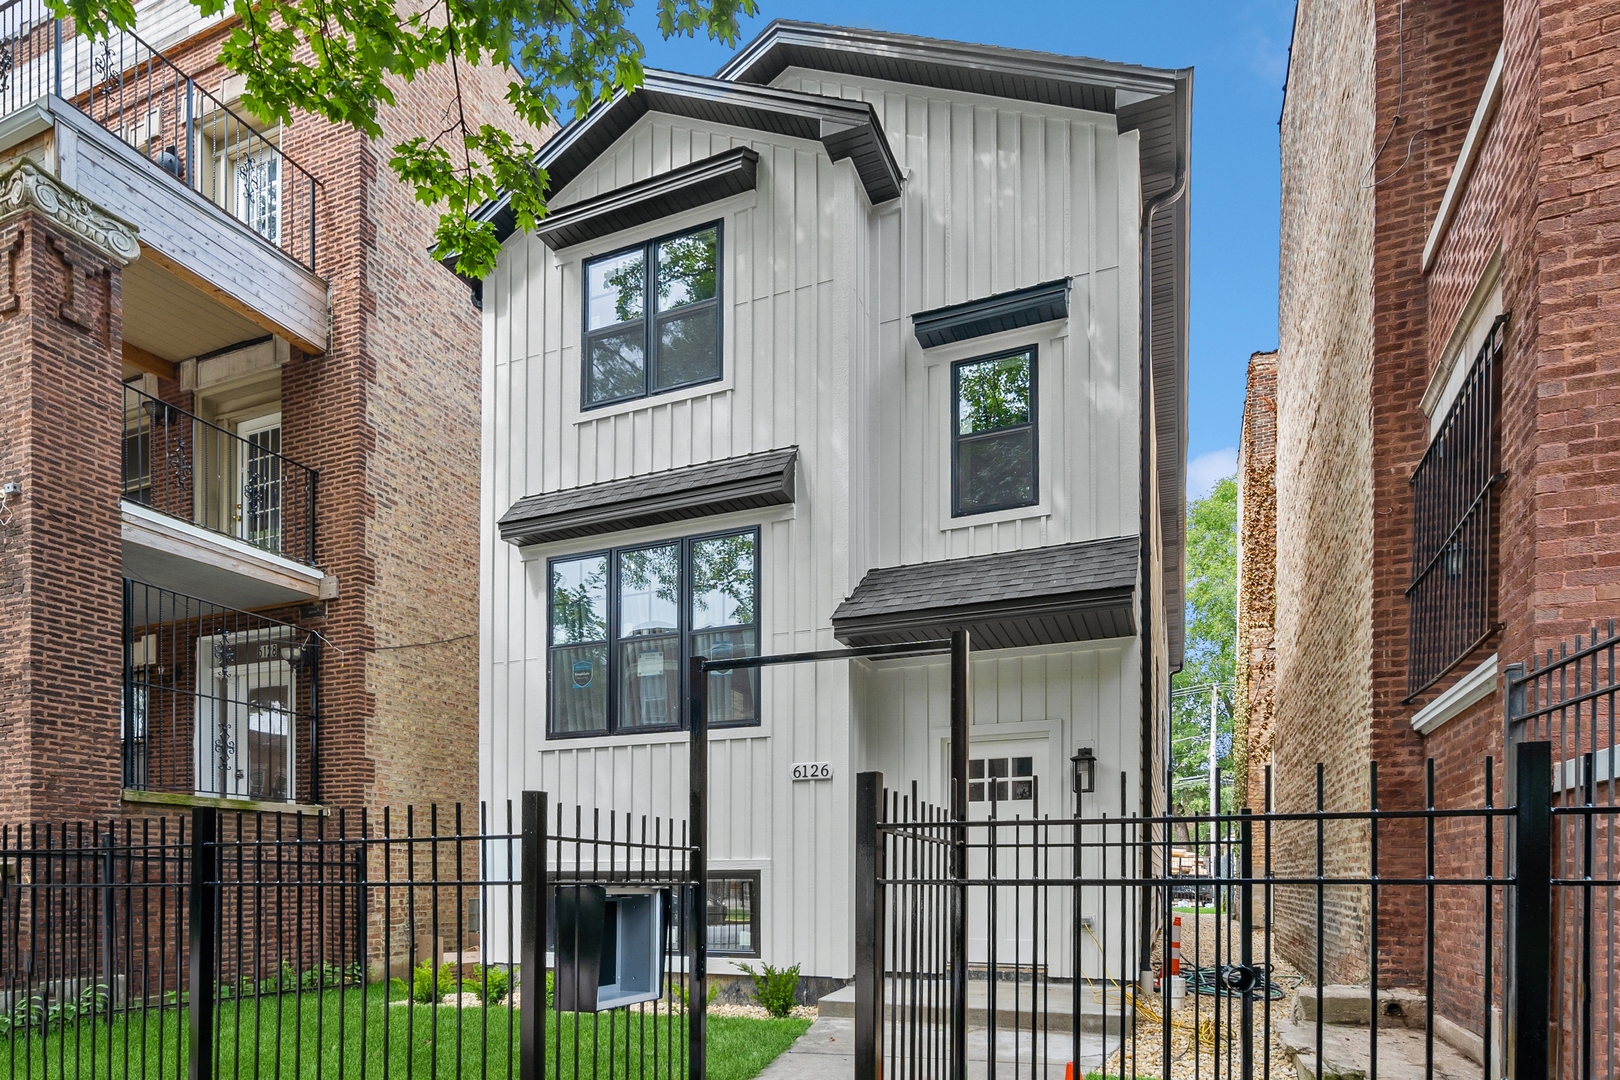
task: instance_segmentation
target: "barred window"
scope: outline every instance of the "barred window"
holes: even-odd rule
[[[1494,492],[1498,479],[1496,421],[1500,360],[1506,332],[1507,315],[1496,318],[1427,452],[1411,477],[1414,513],[1412,580],[1407,592],[1409,615],[1408,702],[1439,681],[1494,631]]]

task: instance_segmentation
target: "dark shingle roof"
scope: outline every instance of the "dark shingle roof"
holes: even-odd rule
[[[1134,596],[1138,574],[1139,538],[1128,536],[1006,553],[880,568],[870,571],[833,615],[834,636],[850,646],[939,638],[958,626],[969,628],[977,648],[1002,648],[1127,636],[1135,633]]]
[[[503,541],[523,546],[793,502],[797,447],[792,447],[525,497],[515,502],[498,523]]]

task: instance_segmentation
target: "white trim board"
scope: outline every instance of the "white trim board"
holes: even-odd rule
[[[1486,697],[1495,689],[1499,655],[1493,654],[1413,715],[1411,725],[1418,734],[1427,736],[1474,704]]]

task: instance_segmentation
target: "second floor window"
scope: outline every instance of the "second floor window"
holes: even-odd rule
[[[956,363],[952,370],[953,425],[952,516],[966,516],[1038,503],[1038,471],[1036,433],[1036,352],[1033,347],[1018,352]]]
[[[720,224],[715,223],[586,262],[584,267],[585,305],[583,356],[583,408],[635,399],[721,378],[720,333]]]
[[[1494,322],[1421,462],[1410,479],[1413,499],[1412,581],[1407,590],[1409,609],[1408,702],[1447,675],[1495,631],[1494,496],[1499,474],[1497,465],[1496,414],[1507,319],[1504,315]]]
[[[757,655],[759,646],[758,535],[754,529],[657,543],[558,559],[550,564],[549,732],[553,737],[676,730],[686,725],[683,708],[687,656],[715,658]],[[716,726],[758,723],[756,670],[712,674],[707,689],[709,723]]]

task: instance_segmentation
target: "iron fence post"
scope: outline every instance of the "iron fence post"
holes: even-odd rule
[[[688,995],[688,1080],[702,1080],[706,1075],[706,1021],[707,901],[706,888],[708,752],[705,657],[695,656],[689,659],[688,686],[690,742],[689,778],[689,809],[691,844],[691,889],[693,901],[690,906],[691,942]]]
[[[1548,1080],[1551,977],[1551,743],[1539,740],[1516,745],[1516,812],[1513,844],[1514,866],[1514,956],[1508,1054],[1512,1080]]]
[[[885,872],[883,842],[877,827],[882,815],[883,777],[881,772],[863,772],[857,775],[855,830],[856,880],[855,884],[856,1008],[854,1080],[882,1080],[883,974],[884,939],[883,930],[884,892],[880,880]]]
[[[951,726],[951,813],[955,828],[952,855],[952,876],[956,883],[952,913],[951,967],[952,983],[950,1057],[952,1080],[965,1080],[967,1056],[966,1040],[968,936],[968,837],[967,833],[969,736],[970,716],[969,631],[957,628],[951,632],[950,712]]]
[[[1254,1015],[1251,982],[1254,978],[1252,931],[1253,921],[1253,827],[1250,807],[1240,807],[1239,848],[1241,881],[1239,887],[1239,911],[1240,961],[1244,974],[1240,1011],[1242,1037],[1240,1063],[1242,1080],[1254,1080]]]
[[[185,108],[185,130],[183,142],[185,160],[182,164],[183,182],[194,190],[200,191],[199,171],[196,167],[196,147],[194,129],[194,89],[192,81],[188,76],[183,82],[186,97]]]
[[[54,95],[60,98],[62,94],[62,55],[61,18],[53,18],[53,25],[54,87]]]
[[[107,989],[107,1000],[102,1012],[106,1023],[111,1024],[115,999],[116,895],[114,887],[115,869],[114,846],[115,840],[113,823],[109,822],[107,831],[100,838],[101,855],[102,937],[100,953],[102,972]]]
[[[546,942],[546,895],[545,828],[547,813],[547,796],[545,792],[526,790],[522,792],[522,809],[519,973],[525,1000],[519,1014],[520,1041],[519,1080],[542,1080],[544,1065],[546,994],[545,962]]]
[[[189,1023],[188,1080],[212,1080],[214,1065],[214,1004],[217,945],[219,860],[219,811],[212,807],[195,807],[192,812],[191,873],[189,897]]]

